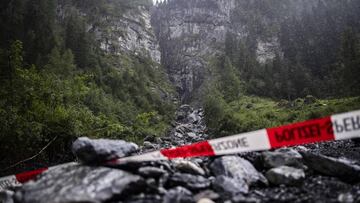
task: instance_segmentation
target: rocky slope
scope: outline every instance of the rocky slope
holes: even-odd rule
[[[292,148],[286,148],[273,151],[261,152],[206,158],[202,157],[180,160],[119,164],[111,167],[98,165],[97,163],[118,157],[150,151],[163,147],[169,147],[206,139],[205,127],[202,117],[203,113],[201,109],[193,110],[190,106],[184,105],[177,113],[177,120],[174,124],[174,129],[167,138],[148,137],[140,149],[132,143],[113,140],[91,140],[87,138],[80,138],[73,145],[73,151],[83,164],[72,163],[48,171],[41,175],[35,180],[18,187],[14,187],[0,193],[0,201],[7,203],[39,203],[52,201],[52,203],[99,202],[162,202],[166,203],[195,202],[201,203],[224,202],[360,202],[360,145],[352,141],[345,141],[317,144]]]

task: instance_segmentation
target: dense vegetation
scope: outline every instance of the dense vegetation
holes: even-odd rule
[[[1,165],[8,165],[36,153],[51,140],[58,138],[40,157],[43,162],[47,161],[54,162],[61,161],[68,153],[69,145],[76,136],[103,137],[124,139],[137,142],[147,135],[163,135],[166,131],[173,115],[174,107],[170,100],[161,99],[158,88],[169,94],[173,91],[166,79],[161,67],[150,59],[128,53],[113,54],[103,52],[93,33],[85,31],[87,24],[108,15],[118,15],[139,5],[149,6],[152,1],[142,0],[133,1],[121,0],[114,1],[96,0],[88,1],[22,0],[5,0],[0,2],[0,84],[0,155]],[[56,12],[57,5],[66,5],[71,8],[71,12],[59,18]],[[85,16],[80,13],[88,11],[93,15]],[[101,24],[97,26],[106,26],[106,24]]]
[[[236,34],[228,33],[226,38],[224,55],[209,59],[211,78],[207,83],[207,91],[204,102],[209,127],[213,129],[215,133],[222,135],[278,125],[283,123],[311,118],[315,115],[321,115],[350,110],[360,109],[360,102],[356,97],[360,95],[360,16],[357,9],[360,5],[358,1],[349,1],[345,2],[333,1],[326,3],[320,1],[310,11],[302,12],[296,17],[284,18],[284,15],[289,15],[286,7],[282,10],[282,5],[286,5],[286,1],[271,1],[273,5],[263,0],[251,2],[243,1],[238,14],[236,8],[233,18],[234,23],[239,23],[246,26],[250,33],[246,39],[237,39]],[[265,63],[258,63],[256,56],[256,48],[259,36],[266,39],[274,35],[274,33],[280,33],[279,41],[282,52],[277,53],[274,59]],[[323,99],[311,105],[298,105],[297,102],[307,98],[318,98]],[[281,104],[286,100],[289,105],[279,107],[269,98]],[[253,95],[250,100],[246,95]]]

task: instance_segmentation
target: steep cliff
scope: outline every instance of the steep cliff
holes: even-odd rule
[[[254,59],[254,63],[259,67],[273,61],[277,56],[282,60],[289,60],[291,64],[300,64],[306,67],[314,77],[321,79],[330,71],[328,67],[335,62],[339,50],[342,32],[348,27],[356,27],[356,19],[360,19],[355,9],[360,7],[355,0],[340,1],[304,0],[261,0],[257,1],[241,0],[170,0],[165,3],[161,3],[154,9],[152,22],[157,36],[160,42],[161,51],[163,56],[163,63],[167,69],[171,79],[180,95],[183,102],[187,102],[198,99],[198,92],[205,80],[210,78],[209,60],[218,55],[226,55],[234,62],[237,57],[245,52]],[[241,75],[246,78],[246,71],[240,70]],[[234,63],[235,69],[240,66]]]
[[[226,33],[231,25],[231,12],[235,5],[234,1],[223,0],[215,1],[191,0],[193,1],[180,0],[176,1],[170,1],[166,4],[159,6],[153,13],[153,24],[160,43],[163,57],[163,63],[167,69],[171,79],[180,95],[183,102],[190,101],[195,90],[201,86],[207,74],[206,66],[208,57],[223,52],[224,44]]]
[[[101,1],[101,3],[84,2],[60,1],[57,7],[57,15],[59,20],[63,21],[68,17],[72,15],[83,16],[87,24],[87,32],[94,34],[96,40],[99,42],[101,49],[110,54],[121,55],[121,52],[126,52],[144,57],[150,57],[155,63],[160,63],[161,56],[158,43],[153,31],[150,21],[151,20],[150,11],[152,4],[149,0],[132,2],[122,1]]]

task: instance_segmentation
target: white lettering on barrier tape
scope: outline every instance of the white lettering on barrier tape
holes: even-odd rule
[[[355,138],[360,138],[360,111],[357,111],[353,112],[335,115],[331,117],[332,124],[335,137],[335,140],[341,140]]]
[[[15,175],[11,175],[13,176],[8,176],[1,178],[0,179],[0,191],[5,190],[7,188],[12,187],[19,186],[22,184],[17,180]]]
[[[217,155],[231,154],[251,151],[256,151],[267,150],[271,148],[270,145],[266,130],[258,130],[260,131],[256,131],[248,133],[242,134],[211,140],[209,142],[213,149],[216,156]]]

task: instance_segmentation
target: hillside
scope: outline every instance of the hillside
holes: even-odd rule
[[[169,160],[174,147],[199,142],[200,147],[213,150],[214,146],[202,141],[331,115],[360,109],[360,1],[355,0],[95,0],[1,0],[0,8],[0,176],[41,168],[35,171],[0,180],[0,202],[9,203],[71,203],[163,202],[168,203],[194,202],[201,203],[230,202],[360,202],[360,146],[357,140],[335,141],[267,151],[225,155],[205,157]],[[148,156],[164,158],[160,161],[124,163],[113,159],[142,154],[165,148],[172,148]],[[345,128],[351,124],[353,132],[359,131],[359,116],[357,111],[352,119],[344,121]],[[334,124],[328,116],[328,124]],[[46,168],[65,163],[59,167]]]
[[[57,163],[74,158],[67,150],[73,140],[79,136],[102,137],[124,139],[139,142],[148,135],[163,136],[168,129],[175,109],[176,95],[160,62],[160,53],[157,42],[150,24],[150,1],[65,1],[44,0],[38,1],[9,0],[1,2],[0,67],[1,80],[0,95],[0,120],[2,124],[0,128],[0,165],[5,167],[36,153],[51,140],[57,139],[38,159],[43,163]]]

